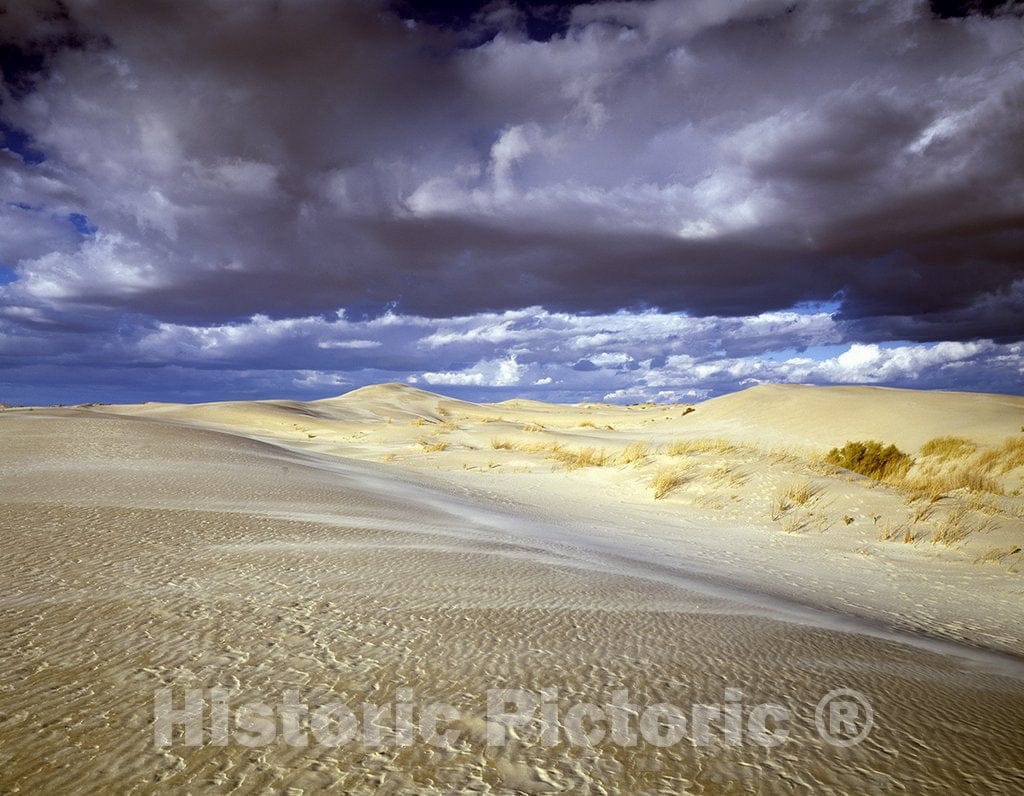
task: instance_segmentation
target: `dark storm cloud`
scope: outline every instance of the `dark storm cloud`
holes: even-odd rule
[[[663,2],[580,5],[573,13],[548,5],[466,5],[447,14],[371,3],[108,3],[41,6],[35,25],[13,25],[11,48],[38,55],[39,74],[13,76],[34,91],[6,98],[5,122],[28,132],[54,164],[55,186],[26,198],[44,204],[60,192],[100,230],[106,258],[124,262],[93,273],[89,252],[22,263],[24,291],[43,283],[41,296],[135,309],[161,317],[198,318],[322,311],[361,301],[395,301],[410,311],[444,314],[539,303],[584,311],[643,304],[698,312],[755,312],[845,291],[847,315],[889,317],[953,311],[1010,284],[1019,273],[1020,176],[1024,171],[1022,88],[1017,17],[939,21],[918,5],[747,3],[725,13],[721,4]],[[539,42],[522,33],[523,20],[537,17],[564,26]],[[472,49],[459,45],[465,30],[491,25],[502,29]],[[952,229],[968,231],[950,245]]]
[[[653,307],[712,319],[714,345],[693,350],[690,364],[816,344],[790,331],[729,354],[726,318],[753,318],[811,301],[840,303],[827,342],[1020,340],[1024,257],[1024,24],[1018,7],[974,2],[825,2],[678,0],[578,4],[290,0],[238,3],[105,0],[0,4],[0,130],[5,142],[0,154],[0,263],[18,278],[0,287],[5,356],[25,365],[51,348],[204,368],[237,360],[260,368],[259,355],[233,347],[215,330],[254,320],[328,318],[341,307],[412,318],[480,318],[523,306],[583,315]],[[558,381],[524,350],[471,348],[432,367],[437,379],[509,381],[511,372]],[[302,337],[265,368],[296,363],[318,373],[365,367],[382,352],[370,347],[303,349]],[[141,344],[163,328],[201,330],[217,343],[204,354]],[[412,324],[390,344],[394,372],[427,372]],[[689,349],[639,352],[633,339],[614,368],[631,369]],[[557,366],[581,364],[580,385],[612,368],[573,348]]]

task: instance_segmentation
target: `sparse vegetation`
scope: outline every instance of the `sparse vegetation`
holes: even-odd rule
[[[936,504],[940,498],[936,496],[927,501],[918,501],[917,505],[913,506],[912,519],[912,523],[915,524],[928,520],[933,514],[935,510]]]
[[[1024,437],[1012,437],[1005,440],[999,447],[987,450],[978,455],[976,462],[987,472],[992,472],[998,475],[1003,475],[1014,469],[1024,466]]]
[[[834,448],[827,454],[827,460],[832,464],[876,480],[897,483],[903,479],[913,462],[912,458],[894,445],[885,446],[878,441],[849,441],[841,448]]]
[[[988,492],[1001,495],[1002,490],[998,482],[974,461],[966,461],[944,469],[928,468],[917,468],[904,484],[915,497],[925,494],[932,496],[942,496],[959,489],[964,489],[970,492]]]
[[[899,524],[891,522],[886,522],[880,528],[877,535],[880,541],[893,541],[900,537],[903,533],[903,529]]]
[[[779,494],[771,505],[769,516],[772,521],[776,521],[782,517],[792,506],[788,497],[784,494]]]
[[[932,535],[932,544],[942,544],[948,547],[954,546],[964,541],[976,529],[969,524],[969,510],[963,505],[956,505],[951,510],[935,530]]]
[[[605,450],[592,447],[577,449],[567,449],[556,446],[550,452],[550,457],[562,463],[567,469],[572,470],[588,467],[600,467],[609,464],[612,458]]]
[[[806,481],[792,484],[786,490],[785,496],[795,504],[802,506],[808,503],[817,493],[817,491],[810,482]]]
[[[974,563],[983,563],[1012,564],[1012,557],[1020,557],[1022,553],[1022,547],[1014,545],[1009,547],[995,547],[991,548],[976,558]]]
[[[671,456],[683,456],[695,453],[717,453],[722,454],[731,452],[737,449],[737,446],[723,439],[695,439],[693,440],[681,440],[669,444],[666,453]]]
[[[634,464],[639,465],[643,463],[650,454],[649,448],[647,444],[643,442],[638,442],[628,445],[619,456],[619,461],[624,464]]]
[[[922,446],[920,452],[923,457],[930,457],[943,460],[964,458],[974,453],[977,448],[976,443],[963,437],[949,436],[932,438]]]
[[[781,529],[788,534],[795,533],[803,529],[806,523],[805,519],[795,514],[786,517],[781,524]]]
[[[924,536],[923,532],[917,530],[911,526],[905,528],[902,540],[904,544],[913,544],[920,540]]]
[[[747,479],[742,473],[738,471],[735,465],[725,462],[721,462],[714,467],[708,475],[708,479],[714,483],[723,483],[735,487],[743,485]]]
[[[663,498],[673,491],[687,482],[692,468],[688,467],[676,467],[662,470],[654,478],[651,485],[654,491],[654,499],[657,500]]]
[[[976,493],[971,495],[966,504],[969,509],[988,515],[994,516],[1001,513],[1001,509],[994,499],[979,493]]]
[[[420,440],[419,443],[425,452],[438,452],[447,450],[449,446],[449,443],[443,440]]]

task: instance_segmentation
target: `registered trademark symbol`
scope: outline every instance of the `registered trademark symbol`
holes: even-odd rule
[[[818,702],[815,713],[815,725],[820,737],[831,745],[839,747],[852,747],[863,741],[871,731],[874,721],[873,709],[864,695],[854,689],[840,688],[829,692]]]

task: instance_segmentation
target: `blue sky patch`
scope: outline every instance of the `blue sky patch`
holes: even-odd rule
[[[18,155],[26,164],[36,165],[46,160],[45,154],[31,146],[32,139],[27,133],[0,121],[0,136],[2,136],[3,147]]]
[[[97,226],[90,224],[88,218],[84,214],[76,213],[72,213],[68,215],[68,219],[78,233],[83,236],[88,236],[93,234],[98,230]]]

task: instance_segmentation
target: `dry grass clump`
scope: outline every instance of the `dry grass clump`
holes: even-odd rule
[[[1020,556],[1022,552],[1022,548],[1016,545],[1008,547],[995,547],[991,548],[976,558],[974,563],[994,563],[998,564],[1011,563],[1010,559],[1015,556]]]
[[[886,522],[880,529],[878,533],[878,539],[881,541],[890,541],[894,542],[901,541],[905,544],[913,544],[921,540],[926,535],[926,531],[916,528],[912,525],[903,525],[898,523]]]
[[[916,506],[913,507],[912,518],[912,523],[915,524],[928,520],[934,513],[937,502],[941,499],[941,495],[935,495],[926,501],[918,501]]]
[[[547,429],[542,424],[534,422],[528,422],[523,425],[523,431],[528,432],[543,432]]]
[[[877,538],[881,541],[894,541],[900,537],[904,531],[903,527],[897,523],[889,522],[885,522],[880,528],[877,534]]]
[[[703,439],[681,440],[669,444],[666,453],[671,456],[682,456],[697,453],[717,453],[722,454],[731,452],[737,449],[737,446],[723,439]]]
[[[902,540],[904,544],[912,544],[917,542],[924,536],[924,532],[916,530],[912,527],[905,528]]]
[[[708,479],[715,484],[724,483],[730,486],[738,487],[743,485],[747,480],[746,476],[738,470],[736,465],[723,462],[718,464],[712,469],[708,475]]]
[[[886,446],[876,441],[849,441],[841,448],[834,448],[827,454],[827,460],[837,466],[860,474],[876,480],[897,483],[902,480],[913,463],[913,459],[893,445]]]
[[[686,483],[693,467],[685,466],[665,469],[661,471],[656,475],[651,484],[654,491],[654,499],[657,500],[663,498],[680,486]]]
[[[982,494],[975,493],[971,495],[966,505],[970,509],[987,515],[994,516],[1002,513],[1001,508],[995,500]]]
[[[964,541],[977,529],[969,521],[969,509],[963,505],[956,505],[934,531],[931,538],[932,544],[942,544],[948,547],[952,547]]]
[[[769,516],[772,521],[776,521],[793,506],[786,494],[779,494],[772,503],[769,512]]]
[[[625,447],[619,456],[619,461],[624,464],[633,464],[640,465],[645,461],[650,454],[649,446],[643,442],[635,442]]]
[[[555,446],[550,451],[550,457],[562,463],[567,469],[572,470],[588,467],[600,467],[609,464],[614,458],[604,450],[591,447],[576,449],[568,449]]]
[[[561,450],[561,445],[556,442],[517,442],[512,440],[500,438],[492,438],[490,444],[492,449],[499,450],[519,451],[529,453],[553,453]]]
[[[964,489],[970,492],[986,492],[994,494],[1002,494],[1002,489],[999,483],[991,476],[975,460],[959,462],[951,467],[941,468],[927,467],[916,470],[902,485],[909,490],[911,502],[927,495],[933,501],[938,498],[958,489]]]
[[[1024,437],[1013,437],[1005,440],[999,447],[987,450],[978,455],[976,459],[978,465],[987,472],[994,472],[1001,475],[1020,467],[1024,467]]]
[[[591,428],[596,429],[599,427],[593,422],[588,420],[579,423],[577,427],[582,428]]]
[[[931,439],[921,447],[920,452],[923,457],[931,457],[943,460],[965,458],[974,453],[977,448],[977,444],[967,438],[952,436],[944,436]]]
[[[425,452],[438,452],[447,450],[449,446],[449,443],[443,440],[420,440],[419,443]]]
[[[810,482],[806,481],[792,484],[786,489],[785,496],[795,504],[802,506],[806,504],[816,495],[818,491]]]

